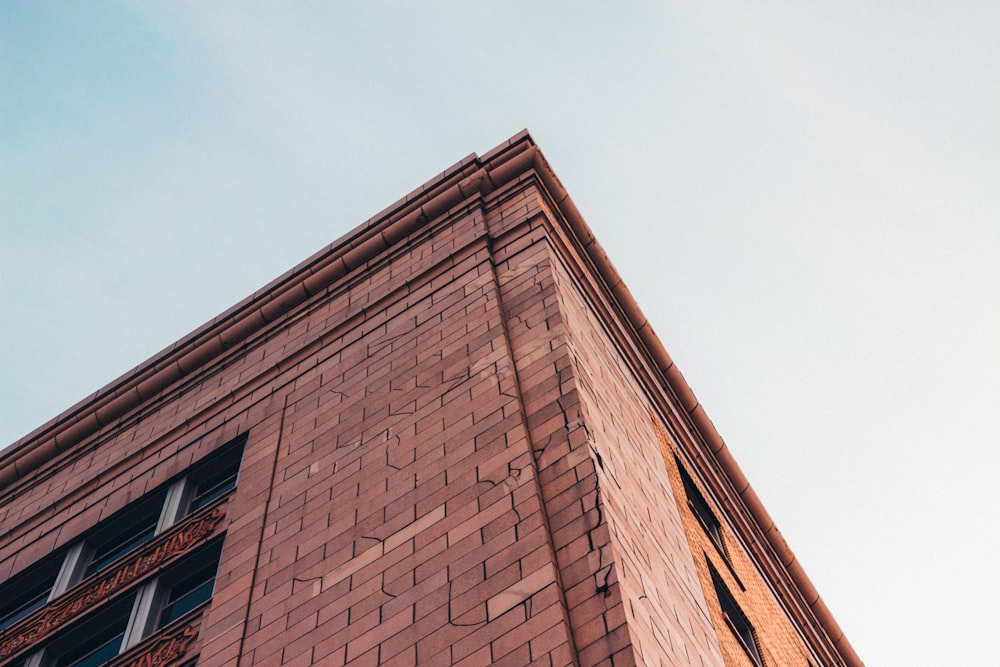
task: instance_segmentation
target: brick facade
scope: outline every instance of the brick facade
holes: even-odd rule
[[[110,516],[174,482],[221,447],[246,433],[238,483],[218,504],[224,541],[211,597],[179,620],[123,646],[114,664],[180,664],[196,655],[200,667],[268,665],[753,665],[726,622],[713,589],[710,565],[722,576],[756,630],[764,665],[861,664],[786,565],[740,488],[712,450],[711,441],[660,362],[633,304],[527,134],[521,134],[481,158],[470,157],[204,327],[20,441],[0,459],[1,496],[0,585],[10,587],[27,568],[54,553],[69,553]],[[14,623],[0,634],[0,664],[44,664],[64,628],[5,652],[60,596]],[[724,524],[729,550],[723,559],[686,506],[677,460],[701,485]],[[167,562],[81,611],[90,614],[170,568]],[[63,597],[94,580],[74,581]]]

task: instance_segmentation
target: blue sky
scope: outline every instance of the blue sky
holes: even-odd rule
[[[472,151],[483,153],[524,127],[530,129],[860,654],[869,665],[989,664],[995,655],[983,638],[997,629],[991,602],[1000,592],[991,556],[998,545],[1000,492],[991,472],[1000,466],[993,420],[1000,407],[1000,168],[1000,6],[995,3],[844,2],[536,3],[64,3],[6,0],[0,11],[0,442],[12,442],[204,322]]]

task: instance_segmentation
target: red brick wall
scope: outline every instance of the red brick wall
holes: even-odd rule
[[[689,520],[677,503],[649,414],[650,402],[604,316],[577,254],[529,174],[486,196],[477,195],[420,228],[408,238],[163,391],[160,395],[0,492],[0,581],[17,573],[241,433],[249,430],[240,482],[227,508],[228,529],[214,597],[198,632],[202,667],[269,665],[538,665],[721,664],[731,653],[712,627],[718,616],[703,591],[704,567],[691,553]]]
[[[708,609],[674,501],[669,479],[648,415],[650,402],[609,332],[570,270],[563,262],[553,262],[553,272],[560,309],[568,332],[568,348],[581,406],[581,417],[589,434],[588,449],[596,463],[598,491],[610,531],[615,573],[620,583],[625,612],[637,663],[646,665],[677,664],[722,665],[722,655],[708,615]]]
[[[364,334],[332,353],[297,379],[296,389],[287,394],[287,408],[243,651],[246,664],[481,664],[489,662],[524,665],[549,653],[569,657],[552,556],[516,394],[488,257],[481,246],[456,257],[448,271],[408,291],[406,307],[387,308],[383,321],[366,321]],[[472,232],[468,219],[456,227]]]
[[[546,246],[518,243],[516,234],[491,244],[485,236],[484,209],[474,205],[447,222],[426,227],[404,244],[214,360],[130,415],[19,481],[4,499],[0,571],[4,579],[58,547],[74,542],[89,527],[180,472],[239,433],[250,430],[240,482],[228,508],[228,530],[213,601],[200,627],[201,665],[552,664],[596,664],[629,649],[611,563],[607,527],[596,520],[595,472],[578,422],[563,424],[562,409],[573,410],[572,395],[552,394],[547,369],[560,365],[568,373],[564,343],[551,333],[524,331],[525,318],[559,319],[555,301],[545,301],[538,265]],[[529,213],[522,193],[488,210],[515,225]]]
[[[498,274],[532,446],[568,616],[579,663],[583,665],[634,665],[634,659],[612,555],[609,531],[599,503],[598,476],[590,456],[570,359],[566,331],[555,290],[550,249],[536,230],[521,239],[535,238],[534,244],[511,243],[506,251],[498,253]]]

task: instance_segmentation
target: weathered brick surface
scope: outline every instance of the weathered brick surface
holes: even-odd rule
[[[70,545],[95,523],[176,476],[239,434],[249,432],[238,488],[227,504],[226,537],[213,600],[201,620],[198,643],[201,667],[332,665],[704,665],[739,664],[705,585],[704,543],[682,504],[675,503],[676,471],[663,461],[645,389],[603,321],[608,304],[595,302],[579,274],[580,261],[534,177],[527,173],[485,197],[471,196],[288,312],[270,303],[272,323],[241,338],[226,339],[227,349],[135,409],[0,493],[0,581],[9,578],[48,553]],[[740,599],[763,614],[781,615],[744,553],[734,550],[732,566],[748,589]],[[791,647],[787,623],[760,621],[769,665],[803,656]]]
[[[722,656],[709,617],[707,605],[676,506],[667,473],[649,418],[649,403],[643,389],[604,328],[580,288],[563,265],[555,261],[550,265],[560,310],[572,335],[568,337],[567,346],[579,399],[579,419],[585,423],[589,439],[583,449],[594,462],[595,481],[612,544],[606,561],[611,562],[619,583],[627,626],[638,665],[687,664],[695,655],[706,665],[722,665]]]
[[[625,619],[639,664],[709,664],[750,665],[747,655],[724,620],[712,585],[707,562],[711,561],[756,629],[765,665],[805,664],[812,657],[765,581],[729,528],[728,565],[690,510],[672,457],[664,457],[661,442],[671,442],[663,427],[650,420],[651,402],[622,352],[622,342],[614,339],[579,285],[562,263],[551,263],[562,314],[572,334],[567,339],[582,416],[591,437],[589,448],[596,461],[597,485],[611,532],[617,570],[626,611]],[[725,521],[726,513],[716,506],[715,513]],[[679,452],[678,443],[666,447]]]
[[[250,430],[239,486],[229,505],[229,526],[215,595],[201,627],[202,665],[409,664],[506,662],[513,664],[573,655],[535,464],[520,402],[489,252],[482,240],[483,218],[475,210],[421,238],[335,292],[320,296],[221,361],[160,397],[131,428],[107,429],[90,446],[39,472],[5,508],[3,528],[14,537],[0,545],[0,567],[8,574],[77,539],[88,527],[190,466],[237,433]],[[50,510],[55,489],[62,493]]]
[[[610,539],[602,518],[595,468],[587,450],[586,428],[581,418],[567,341],[569,333],[564,326],[553,275],[551,250],[535,226],[523,229],[523,236],[499,252],[497,269],[510,340],[543,499],[560,578],[567,618],[579,664],[596,664],[629,645],[628,631],[609,632],[605,620],[620,613],[622,602],[613,568]],[[535,239],[529,245],[523,239]]]

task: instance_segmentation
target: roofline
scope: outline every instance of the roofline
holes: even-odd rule
[[[804,599],[848,667],[865,667],[784,538],[689,385],[655,333],[651,325],[569,196],[540,151],[535,147],[535,169],[574,231],[580,239],[589,258],[594,264],[650,354],[668,385],[674,392],[702,439],[725,473]]]
[[[704,410],[568,194],[526,129],[482,156],[472,154],[223,313],[23,437],[0,455],[0,487],[6,486],[103,428],[226,350],[355,269],[360,267],[428,221],[477,192],[487,194],[532,169],[543,183],[670,388],[675,393],[696,430],[732,484],[784,568],[848,667],[864,666],[789,547]]]

